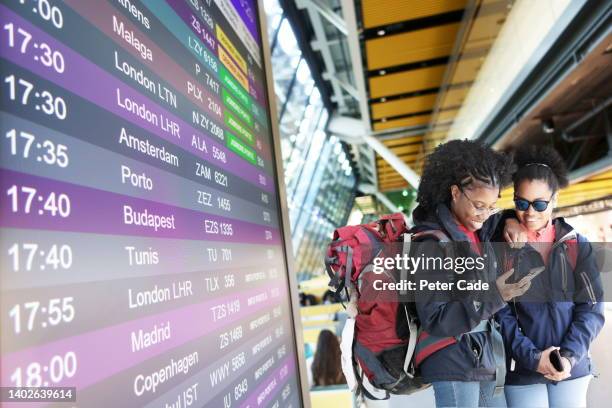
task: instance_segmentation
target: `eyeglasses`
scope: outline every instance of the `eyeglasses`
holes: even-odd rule
[[[459,188],[462,193],[468,200],[477,214],[481,214],[488,213],[488,217],[489,216],[493,215],[501,211],[501,208],[493,207],[479,207],[466,193],[463,188],[459,187]]]
[[[535,211],[540,212],[545,212],[549,204],[552,200],[552,196],[548,201],[544,200],[539,200],[529,201],[523,198],[517,197],[514,198],[515,208],[519,211],[527,211],[531,205]]]

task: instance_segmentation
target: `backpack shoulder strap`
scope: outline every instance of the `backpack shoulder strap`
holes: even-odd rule
[[[457,343],[457,339],[454,337],[443,337],[433,336],[424,331],[421,331],[418,337],[415,352],[415,366],[419,366],[423,360],[438,351],[453,344]]]
[[[417,232],[412,235],[412,240],[415,241],[423,240],[424,238],[431,237],[440,242],[449,242],[451,241],[447,234],[441,230],[437,229],[433,229],[431,230],[425,230]]]
[[[578,260],[580,253],[583,249],[585,243],[587,242],[585,237],[581,236],[582,235],[576,233],[575,239],[570,240],[566,246],[567,250],[568,260],[572,266],[572,270],[576,271],[575,270],[577,266]]]

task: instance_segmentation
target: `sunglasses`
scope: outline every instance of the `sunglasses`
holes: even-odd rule
[[[525,199],[517,197],[514,198],[515,208],[519,211],[527,211],[531,205],[536,212],[542,212],[546,210],[549,204],[552,199],[552,195],[549,201],[543,200],[539,200],[529,201]]]

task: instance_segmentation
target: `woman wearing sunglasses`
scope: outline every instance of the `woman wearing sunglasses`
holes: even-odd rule
[[[567,173],[563,159],[553,148],[530,146],[516,152],[515,159],[518,169],[513,176],[515,209],[517,218],[529,242],[520,249],[510,249],[506,252],[505,267],[514,269],[514,278],[531,280],[531,288],[526,294],[512,301],[497,315],[505,342],[508,372],[506,378],[505,396],[509,407],[585,407],[587,389],[591,376],[592,366],[589,354],[590,345],[604,324],[601,281],[591,245],[561,218],[553,218],[552,214],[557,200],[559,190],[568,184]],[[532,278],[524,277],[531,272],[543,271]]]
[[[486,267],[475,272],[492,285],[491,298],[485,301],[475,293],[464,293],[452,298],[440,299],[425,292],[417,298],[416,307],[423,331],[416,349],[416,361],[425,381],[433,384],[437,407],[476,407],[505,406],[502,391],[494,394],[497,379],[502,381],[506,370],[501,335],[493,323],[493,315],[505,306],[505,302],[527,290],[528,284],[506,284],[509,274],[498,278],[496,257],[489,241],[499,218],[490,216],[497,212],[495,205],[499,197],[501,187],[508,183],[511,171],[509,158],[476,142],[455,140],[438,146],[427,158],[417,196],[418,206],[413,212],[414,232],[435,231],[442,232],[448,241],[453,241],[454,258],[486,258]],[[410,249],[429,258],[444,258],[449,255],[438,244],[439,239],[427,235]],[[415,270],[415,276],[432,276],[430,270]],[[450,279],[465,278],[469,273],[459,275],[450,271]]]

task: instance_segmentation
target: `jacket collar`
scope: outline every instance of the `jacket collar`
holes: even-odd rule
[[[450,237],[452,241],[460,242],[463,241],[467,242],[469,240],[466,234],[459,229],[455,220],[449,208],[444,204],[439,204],[436,208],[436,217],[438,221],[442,227],[447,233]]]
[[[577,238],[576,233],[573,227],[566,222],[563,217],[559,217],[552,220],[553,224],[555,227],[555,242],[559,242],[559,241],[568,239]]]
[[[552,247],[554,249],[559,246],[564,242],[568,240],[579,240],[577,233],[572,226],[565,222],[563,218],[559,217],[552,220],[552,222],[555,227],[555,241]],[[516,251],[520,254],[525,251],[530,252],[537,253],[537,250],[529,243]]]

